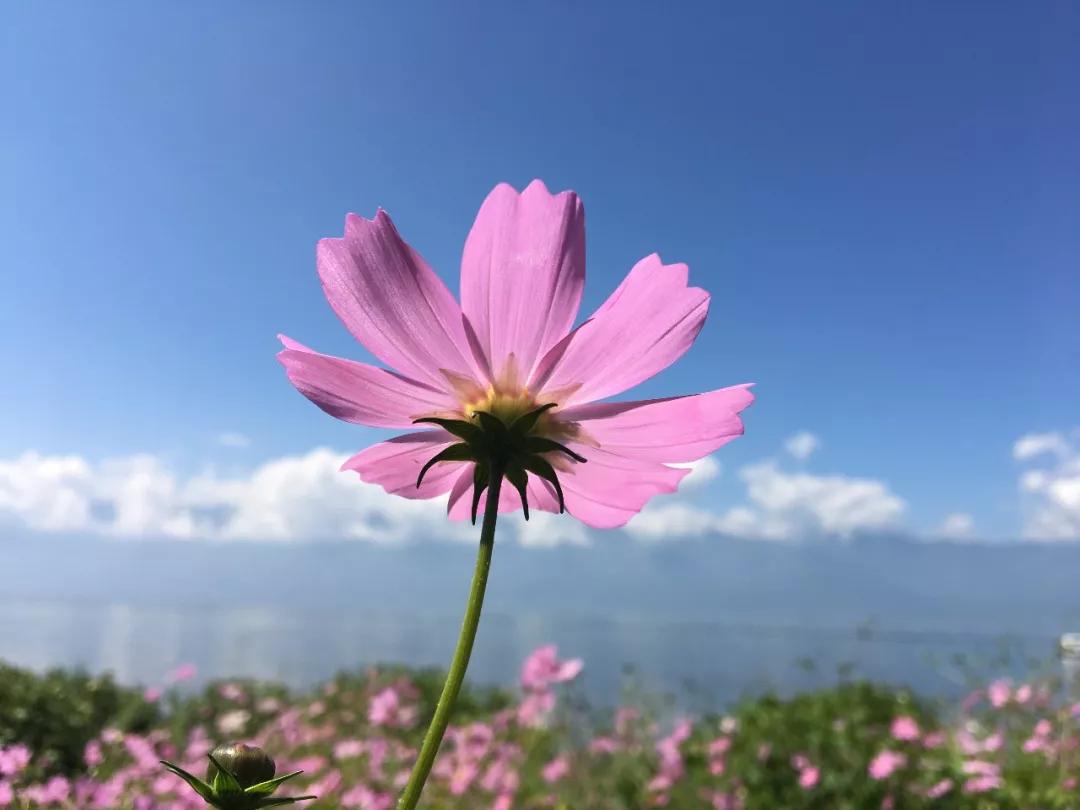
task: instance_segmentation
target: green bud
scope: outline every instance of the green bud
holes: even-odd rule
[[[209,805],[220,810],[259,810],[263,808],[281,806],[316,798],[312,796],[276,797],[272,795],[281,784],[299,775],[300,770],[274,778],[276,767],[273,759],[258,747],[240,743],[218,745],[208,756],[207,782],[169,762],[161,761],[167,769],[181,778]]]
[[[276,766],[272,758],[260,748],[242,743],[230,743],[217,746],[210,754],[211,759],[207,771],[207,780],[213,784],[219,773],[218,765],[233,775],[242,789],[274,778]]]

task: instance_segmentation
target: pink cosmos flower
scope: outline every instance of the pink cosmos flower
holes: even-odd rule
[[[813,789],[818,784],[820,777],[820,771],[817,767],[809,766],[800,771],[798,783],[802,789],[807,790]]]
[[[927,798],[934,799],[940,798],[950,791],[953,787],[953,781],[947,778],[941,780],[926,790],[926,794]]]
[[[901,716],[894,719],[891,726],[891,734],[893,738],[899,741],[910,741],[918,739],[920,735],[920,730],[916,720],[909,716]]]
[[[185,663],[180,665],[168,673],[165,678],[166,682],[172,684],[190,680],[196,677],[198,670],[194,663]]]
[[[544,691],[552,685],[571,681],[582,671],[584,664],[581,658],[562,660],[557,659],[557,645],[546,645],[538,648],[526,658],[522,667],[520,680],[523,687],[530,691]]]
[[[1002,679],[991,683],[987,689],[987,695],[991,705],[995,708],[1000,708],[1007,704],[1011,696],[1011,690],[1009,681]]]
[[[546,404],[555,404],[533,427],[529,437],[557,441],[589,463],[572,463],[564,453],[543,451],[545,460],[558,471],[566,510],[593,528],[625,525],[656,494],[674,492],[689,470],[670,465],[702,458],[744,432],[738,414],[754,400],[747,384],[700,394],[620,403],[600,402],[640,384],[669,366],[689,349],[705,321],[709,300],[707,292],[689,285],[686,264],[665,265],[655,253],[639,261],[605,303],[575,329],[585,276],[584,208],[574,192],[553,195],[537,180],[520,193],[502,183],[488,195],[466,240],[462,261],[460,304],[381,209],[372,221],[349,214],[343,237],[322,239],[317,248],[318,274],[331,307],[356,338],[391,370],[317,353],[285,336],[279,358],[296,388],[326,412],[346,421],[382,428],[413,428],[417,418],[465,420],[484,410],[506,422]],[[342,467],[396,495],[424,499],[449,494],[448,513],[456,520],[470,515],[474,477],[472,461],[443,461],[430,469],[418,487],[418,474],[429,459],[457,443],[455,436],[441,428],[411,432],[373,446],[348,459]],[[561,498],[552,483],[533,474],[520,492],[504,487],[498,505],[500,513],[520,509],[522,491],[533,508],[559,512]]]
[[[868,766],[868,772],[871,777],[876,780],[882,780],[888,778],[894,772],[906,764],[906,757],[902,754],[888,750],[884,750],[875,756]]]
[[[560,780],[568,774],[570,769],[569,759],[565,756],[559,756],[552,760],[543,767],[542,772],[542,776],[545,781],[549,783],[554,783]]]

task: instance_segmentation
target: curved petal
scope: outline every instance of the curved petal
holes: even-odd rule
[[[558,419],[563,422],[576,422],[585,435],[610,452],[633,458],[667,463],[688,462],[702,458],[743,433],[743,423],[738,414],[754,401],[750,383],[695,395],[651,400],[616,403],[596,403],[571,407],[559,412]],[[580,452],[588,458],[590,451],[586,448]]]
[[[685,264],[664,265],[655,253],[637,263],[623,282],[589,320],[576,330],[568,342],[551,350],[560,355],[554,360],[546,358],[537,366],[545,372],[545,380],[529,382],[534,390],[563,393],[559,404],[567,405],[595,401],[621,392],[655,375],[680,357],[689,349],[705,321],[710,296],[703,290],[687,286],[688,268]]]
[[[420,469],[427,461],[446,447],[458,441],[453,435],[441,430],[434,430],[404,434],[374,445],[349,458],[340,469],[356,471],[363,481],[381,486],[389,493],[412,499],[427,499],[441,495],[449,491],[466,462],[443,462],[435,465],[427,473],[420,488],[415,487]]]
[[[602,449],[571,443],[570,447],[588,458],[587,463],[570,465],[569,469],[560,472],[560,482],[564,490],[567,509],[572,515],[593,528],[614,528],[624,525],[643,508],[653,496],[676,491],[680,482],[690,471],[686,468],[674,468],[661,463],[627,457]]]
[[[584,210],[578,195],[568,190],[552,196],[542,182],[535,179],[521,194],[507,184],[499,184],[484,201],[466,241],[462,260],[461,281],[462,309],[473,329],[493,375],[498,377],[512,352],[518,366],[527,376],[538,360],[570,330],[580,305],[585,273],[585,243]]]
[[[447,288],[418,254],[402,240],[388,215],[380,209],[372,221],[350,213],[346,219],[344,238],[320,239],[317,249],[317,268],[327,299],[338,316],[354,336],[379,359],[413,379],[442,388],[446,387],[446,371],[461,376],[476,377],[476,372],[465,335],[460,308]]]
[[[277,356],[293,385],[306,397],[327,413],[345,421],[376,427],[397,428],[412,428],[416,418],[456,408],[456,401],[441,391],[393,372],[357,362],[318,353],[282,335],[280,339],[285,347]]]

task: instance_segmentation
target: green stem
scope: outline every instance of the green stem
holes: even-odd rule
[[[415,810],[446,730],[466,673],[480,618],[493,550],[499,498],[503,474],[493,465],[483,520],[478,554],[460,634],[441,694],[408,782],[397,805],[397,810]]]

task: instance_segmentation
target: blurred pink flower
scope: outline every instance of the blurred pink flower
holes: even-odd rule
[[[945,778],[941,780],[926,790],[926,797],[933,799],[940,798],[950,791],[953,787],[953,780]]]
[[[371,698],[368,709],[368,720],[372,725],[399,728],[407,728],[413,725],[417,716],[417,707],[409,705],[403,705],[398,691],[393,687],[386,687]]]
[[[995,708],[1000,708],[1007,704],[1011,696],[1011,690],[1009,681],[1003,679],[999,679],[991,683],[987,689],[987,695],[991,705]]]
[[[557,655],[557,646],[552,644],[539,647],[524,660],[520,678],[523,688],[532,691],[542,691],[555,684],[571,681],[583,670],[583,659],[574,659],[560,660]]]
[[[198,670],[194,663],[183,663],[165,675],[165,682],[171,684],[178,683],[193,679],[197,676]]]
[[[350,740],[343,740],[334,744],[333,753],[335,759],[340,760],[354,758],[360,756],[364,750],[364,741],[354,739]]]
[[[818,768],[813,766],[809,766],[804,768],[800,771],[798,780],[800,787],[806,790],[810,790],[818,784],[820,776],[820,772]]]
[[[894,772],[906,764],[906,757],[902,754],[888,750],[883,750],[873,758],[868,767],[868,772],[871,777],[876,780],[882,780],[888,778]]]
[[[994,775],[987,775],[983,776],[979,776],[966,780],[963,786],[963,792],[967,794],[977,794],[991,791],[1000,787],[1002,783],[1000,776]]]
[[[7,747],[0,747],[0,776],[13,776],[22,772],[28,765],[31,759],[31,750],[23,744],[15,744]]]
[[[542,772],[542,778],[549,783],[554,783],[560,780],[569,773],[570,767],[569,759],[565,756],[559,756],[552,760],[543,767]]]
[[[555,708],[556,698],[553,692],[549,691],[529,693],[518,706],[517,715],[518,722],[522,725],[528,727],[537,727],[543,724],[545,717]]]
[[[246,693],[243,688],[236,684],[231,682],[227,682],[219,686],[218,691],[219,695],[226,700],[234,702],[243,701],[246,697]]]
[[[0,807],[6,807],[14,802],[14,792],[10,783],[0,778]]]
[[[941,747],[945,742],[947,738],[945,733],[940,731],[934,731],[926,734],[923,739],[923,746],[928,749],[935,749]]]
[[[893,720],[891,727],[891,734],[893,738],[899,741],[910,741],[918,739],[921,733],[918,725],[915,719],[909,716],[899,716]]]
[[[689,469],[670,465],[700,459],[744,432],[739,413],[754,400],[747,384],[696,395],[622,403],[604,401],[641,383],[671,365],[690,348],[704,322],[710,298],[705,291],[689,286],[686,264],[665,265],[655,253],[638,262],[617,289],[592,316],[574,330],[585,279],[584,208],[575,192],[552,193],[536,180],[521,193],[501,183],[487,197],[466,240],[461,267],[461,304],[418,253],[402,239],[388,215],[380,209],[372,220],[349,214],[342,237],[322,239],[317,246],[317,268],[328,302],[355,337],[393,371],[318,353],[284,336],[279,357],[293,386],[326,412],[343,420],[374,427],[414,429],[418,417],[468,418],[478,409],[515,416],[551,402],[557,405],[533,431],[540,437],[557,438],[593,463],[568,465],[559,473],[567,511],[593,528],[622,526],[656,495],[675,491]],[[473,463],[450,460],[436,465],[417,488],[417,474],[425,462],[457,441],[450,433],[437,429],[408,433],[372,446],[347,460],[342,467],[396,495],[424,500],[447,494],[451,518],[467,518],[472,505]],[[559,511],[554,488],[534,477],[528,481],[528,496],[535,509]],[[513,511],[521,506],[518,493],[506,487],[498,510]]]
[[[94,768],[99,765],[105,760],[102,752],[100,743],[96,740],[91,740],[84,746],[84,762],[88,768]]]
[[[143,693],[144,699],[149,702],[156,702],[161,698],[163,691],[161,687],[155,686],[150,686],[145,689]]]
[[[589,751],[595,754],[612,754],[618,751],[619,747],[619,742],[615,738],[607,736],[599,736],[590,741],[589,747]]]
[[[1025,683],[1021,685],[1016,689],[1014,697],[1016,702],[1021,705],[1027,704],[1031,699],[1033,695],[1033,690],[1030,684]]]

